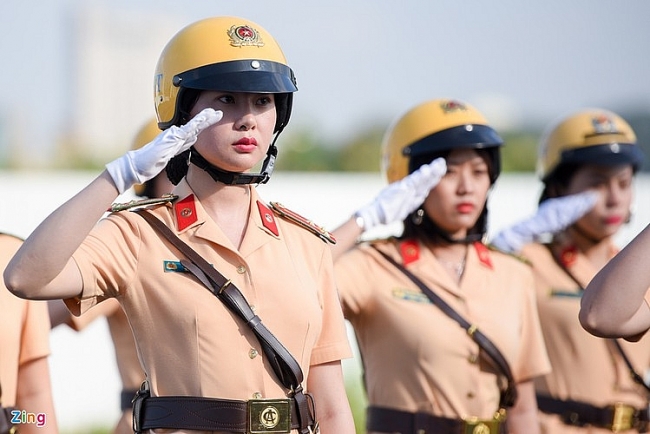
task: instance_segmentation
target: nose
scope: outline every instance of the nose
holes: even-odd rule
[[[235,129],[242,131],[247,131],[255,128],[256,124],[255,117],[250,107],[246,106],[242,108],[240,114],[234,125]]]
[[[474,179],[471,170],[466,170],[464,169],[460,171],[458,179],[458,186],[457,190],[458,194],[466,194],[471,193],[474,189]]]
[[[625,189],[615,182],[612,182],[607,185],[605,200],[606,206],[610,207],[614,207],[621,203],[624,199],[625,195]]]

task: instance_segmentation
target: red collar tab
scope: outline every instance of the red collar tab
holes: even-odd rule
[[[177,227],[178,231],[182,231],[197,221],[198,217],[196,211],[194,195],[191,194],[174,204],[174,210],[177,222]]]
[[[474,245],[479,261],[484,265],[493,270],[493,266],[491,261],[490,254],[488,247],[483,244],[479,242],[475,242]]]
[[[258,200],[257,204],[260,215],[261,220],[264,227],[271,232],[276,236],[279,236],[279,231],[272,211],[264,204]]]
[[[564,248],[560,253],[559,258],[560,262],[564,267],[568,267],[572,266],[575,262],[577,257],[577,248],[573,245]]]
[[[411,263],[418,261],[420,257],[420,250],[418,242],[415,240],[407,240],[402,242],[401,242],[399,247],[402,258],[403,264],[405,267]]]

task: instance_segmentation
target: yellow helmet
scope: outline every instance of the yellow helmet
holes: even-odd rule
[[[421,104],[413,108],[393,123],[384,136],[383,142],[382,169],[389,183],[402,179],[422,165],[430,161],[433,154],[460,148],[471,148],[476,149],[489,148],[494,150],[490,153],[494,169],[492,183],[500,173],[500,155],[497,148],[504,142],[493,128],[489,126],[482,114],[469,104],[454,99],[435,99]]]
[[[275,131],[280,132],[288,122],[291,113],[292,93],[297,90],[295,78],[278,43],[267,31],[257,24],[241,18],[228,16],[203,19],[187,26],[178,32],[163,49],[157,64],[154,77],[154,102],[160,130],[188,121],[187,114],[198,92],[202,90],[281,94],[276,97],[277,120]]]
[[[132,142],[131,146],[131,150],[136,150],[151,142],[161,131],[158,126],[157,119],[153,118],[147,122],[139,129]],[[134,188],[136,195],[140,196],[144,195],[146,187],[145,184],[135,184]]]
[[[643,154],[636,142],[636,135],[628,123],[618,115],[610,111],[602,109],[586,109],[570,115],[562,119],[545,133],[540,142],[537,168],[538,174],[543,182],[551,179],[559,167],[568,164],[574,164],[595,163],[607,165],[622,164],[631,164],[636,172],[643,160]]]

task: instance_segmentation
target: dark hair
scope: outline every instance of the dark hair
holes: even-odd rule
[[[584,164],[574,163],[563,163],[556,167],[550,175],[544,181],[544,187],[537,204],[540,204],[550,198],[558,197],[563,195],[563,190],[568,185],[569,185],[574,175]]]

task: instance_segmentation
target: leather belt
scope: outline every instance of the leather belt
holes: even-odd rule
[[[137,389],[130,390],[126,389],[121,391],[120,398],[120,409],[123,411],[132,409],[133,405],[132,403],[137,392]]]
[[[643,432],[647,431],[650,418],[647,409],[642,410],[626,404],[618,403],[600,407],[584,402],[569,400],[562,400],[538,394],[537,399],[539,409],[545,413],[554,414],[559,415],[564,424],[575,426],[584,426],[588,425],[608,429],[614,432],[618,432],[633,429]]]
[[[300,429],[297,407],[293,399],[265,399],[245,401],[187,396],[164,396],[158,397],[135,398],[133,414],[135,432],[158,428],[232,432],[245,433],[288,433],[292,429]],[[314,425],[311,420],[310,426]]]
[[[472,434],[476,433],[487,434],[506,434],[506,428],[504,420],[484,420],[472,418],[466,420],[441,417],[426,413],[413,413],[382,407],[370,406],[367,411],[366,430],[371,431],[390,433],[413,434],[445,433],[452,434]]]

